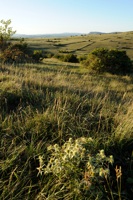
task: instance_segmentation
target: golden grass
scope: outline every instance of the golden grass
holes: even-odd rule
[[[87,54],[94,49],[97,48],[103,47],[108,48],[115,48],[126,51],[128,56],[133,60],[133,32],[125,32],[121,33],[103,34],[94,35],[76,36],[72,37],[60,38],[50,38],[52,39],[44,38],[39,38],[25,39],[25,43],[26,41],[29,45],[31,47],[35,49],[41,49],[45,51],[53,52],[54,54],[59,52],[60,51],[69,51],[74,53],[78,55],[83,54]]]
[[[58,188],[58,183],[54,176],[38,176],[37,168],[39,167],[38,157],[43,155],[46,165],[49,159],[49,155],[46,151],[47,146],[57,143],[61,145],[71,137],[74,139],[81,137],[92,137],[94,140],[94,145],[88,149],[94,155],[101,149],[105,149],[107,155],[113,155],[115,159],[115,163],[121,165],[123,182],[127,184],[126,191],[122,182],[122,193],[118,195],[124,195],[125,199],[131,196],[131,184],[126,181],[132,175],[131,166],[131,152],[133,132],[133,76],[120,76],[108,74],[98,75],[90,74],[82,67],[78,64],[64,63],[53,58],[44,60],[42,64],[28,64],[16,66],[3,66],[0,70],[0,174],[1,172],[0,190],[2,200],[11,199],[28,199],[48,199],[60,192],[60,188],[65,186],[61,183]],[[76,192],[77,198],[83,200],[86,198],[96,199],[95,193],[84,194],[81,189],[80,197]],[[69,200],[72,194],[71,185],[66,181],[67,188],[63,194]],[[117,193],[116,188],[115,181],[111,179],[112,193]],[[57,186],[57,190],[52,191],[53,186]],[[104,197],[110,198],[108,191]],[[43,198],[40,194],[44,194]]]

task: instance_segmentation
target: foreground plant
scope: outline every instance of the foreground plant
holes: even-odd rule
[[[97,198],[99,199],[103,197],[103,193],[101,191],[102,185],[104,182],[106,176],[107,178],[110,174],[109,164],[113,164],[113,155],[107,157],[104,152],[104,150],[100,150],[98,154],[92,155],[90,151],[94,144],[94,140],[91,138],[86,138],[82,137],[75,140],[71,138],[61,146],[57,144],[48,146],[48,149],[51,153],[48,163],[45,163],[42,156],[39,156],[39,160],[40,166],[36,169],[38,169],[38,174],[43,174],[46,176],[51,173],[56,179],[56,183],[53,187],[53,192],[54,190],[58,191],[58,197],[62,194],[61,188],[63,187],[64,194],[68,193],[68,199],[74,198],[79,199],[83,199],[88,196],[92,198]],[[47,193],[48,197],[51,193]],[[56,194],[55,197],[57,198]]]

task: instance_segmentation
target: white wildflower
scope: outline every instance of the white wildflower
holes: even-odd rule
[[[109,163],[113,164],[114,163],[114,159],[112,155],[110,155],[109,159]]]
[[[103,149],[101,150],[100,151],[99,156],[103,159],[106,157]]]

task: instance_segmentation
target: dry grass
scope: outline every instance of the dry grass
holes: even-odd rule
[[[102,34],[94,35],[76,36],[72,37],[60,38],[53,38],[49,39],[45,38],[34,39],[25,39],[25,42],[27,42],[31,48],[36,49],[42,49],[42,50],[54,53],[54,54],[59,52],[60,51],[65,51],[72,52],[78,55],[85,54],[87,54],[93,50],[93,49],[102,47],[109,48],[115,48],[119,49],[124,50],[126,51],[128,56],[133,60],[133,32],[124,32],[122,33]]]
[[[79,64],[62,63],[54,59],[46,59],[43,64],[30,64],[15,66],[1,66],[0,71],[0,173],[1,177],[0,182],[0,195],[2,200],[6,200],[10,199],[14,200],[23,199],[27,200],[32,199],[47,199],[59,194],[59,190],[50,190],[54,185],[63,190],[63,185],[56,181],[55,176],[38,176],[38,172],[39,162],[38,157],[44,155],[44,160],[49,161],[49,155],[46,150],[48,145],[57,143],[61,145],[71,137],[75,139],[83,136],[88,137],[92,137],[95,141],[93,146],[89,149],[94,156],[100,149],[104,149],[107,155],[114,155],[114,167],[117,165],[122,167],[122,183],[120,196],[124,199],[131,199],[132,193],[132,147],[133,127],[132,123],[133,115],[133,76],[119,76],[107,74],[99,75],[89,74],[85,69],[80,67]],[[90,193],[84,195],[81,190],[80,196],[77,194],[76,198],[83,199],[89,198],[96,199],[95,193],[90,196]],[[114,196],[117,191],[112,168],[111,182],[112,186],[111,190]],[[72,193],[70,185],[66,181],[67,189],[67,194],[64,194],[69,200]],[[105,199],[110,197],[110,193],[104,193],[101,189],[102,194]],[[40,195],[45,193],[45,197]]]

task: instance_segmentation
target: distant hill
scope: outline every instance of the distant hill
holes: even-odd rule
[[[83,33],[58,33],[60,34],[56,33],[58,34],[35,34],[31,35],[21,34],[15,34],[14,37],[21,38],[54,38],[54,37],[58,38],[63,37],[76,36],[77,35],[78,36],[82,34]]]
[[[57,33],[53,34],[55,33],[51,34],[30,34],[32,35],[24,34],[16,34],[12,37],[19,38],[60,38],[73,36],[88,35],[95,35],[93,34],[98,35],[105,34],[109,34],[122,33],[120,32],[111,32],[109,33],[94,31],[87,33],[68,33],[70,32],[66,33]]]
[[[94,31],[96,32],[91,32],[88,34],[107,34],[103,32],[98,32]]]
[[[94,34],[99,34],[97,35],[102,34],[113,34],[122,33],[120,32],[109,32],[111,33],[100,32],[94,31],[96,32],[90,32],[89,34],[93,35]]]

